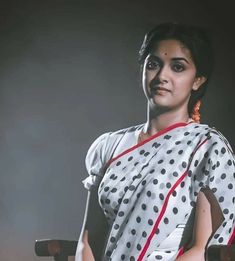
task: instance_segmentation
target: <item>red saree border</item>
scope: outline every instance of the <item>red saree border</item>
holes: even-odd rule
[[[171,195],[176,188],[184,179],[188,174],[188,169],[189,171],[190,163],[193,161],[190,161],[187,169],[175,183],[169,191],[166,197],[164,202],[160,213],[149,236],[148,237],[146,242],[137,260],[138,261],[142,261],[145,255],[153,237],[158,228],[159,225],[164,215],[167,208],[168,202]],[[195,151],[192,156],[194,156],[200,147],[208,141],[208,138],[207,138],[201,142],[197,147]]]
[[[235,239],[235,227],[233,230],[233,234],[232,232],[230,239],[229,237],[228,245],[232,245],[234,243]]]
[[[158,137],[174,129],[179,127],[183,127],[189,125],[189,124],[194,122],[195,121],[191,121],[187,123],[180,122],[182,123],[176,123],[166,128],[151,136],[147,139],[133,146],[126,150],[125,150],[121,153],[115,157],[110,159],[107,163],[105,167],[105,169],[107,169],[113,161],[114,161],[121,157],[138,148],[150,141],[157,137]]]
[[[153,228],[142,251],[139,256],[137,260],[138,261],[142,261],[144,257],[154,235],[159,225],[164,214],[166,210],[169,199],[171,195],[176,188],[183,180],[188,174],[188,170],[186,171],[185,171],[183,175],[178,179],[174,185],[170,190],[167,195],[161,210],[160,214],[157,219]]]
[[[181,247],[179,250],[176,258],[177,258],[183,255],[184,253],[184,247]]]

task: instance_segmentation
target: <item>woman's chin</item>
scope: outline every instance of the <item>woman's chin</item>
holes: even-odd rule
[[[165,99],[165,97],[161,97],[161,96],[156,95],[150,99],[150,103],[149,101],[151,107],[154,108],[168,108],[170,104],[169,101],[169,99]]]

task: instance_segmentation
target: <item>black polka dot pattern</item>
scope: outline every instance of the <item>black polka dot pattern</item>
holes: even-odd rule
[[[197,197],[200,190],[206,188],[211,190],[220,206],[225,220],[211,240],[210,244],[226,244],[232,232],[232,224],[234,220],[234,209],[235,197],[234,192],[235,166],[233,157],[228,144],[217,131],[205,125],[193,123],[185,126],[178,126],[136,147],[131,151],[130,147],[136,145],[136,133],[142,128],[138,127],[107,135],[102,140],[98,140],[89,151],[86,160],[90,176],[85,180],[84,184],[87,189],[100,184],[98,191],[100,204],[110,225],[111,229],[107,242],[105,255],[108,260],[136,260],[146,250],[145,257],[150,260],[175,260],[178,252],[171,249],[161,248],[162,242],[166,242],[175,229],[186,223],[192,210],[196,205]],[[106,166],[102,165],[110,158],[104,150],[113,153],[111,144],[116,144],[113,156],[114,160]],[[181,242],[175,242],[176,246]]]

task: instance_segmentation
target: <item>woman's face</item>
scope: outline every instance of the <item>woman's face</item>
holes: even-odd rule
[[[144,63],[142,80],[143,88],[151,109],[158,108],[163,108],[166,110],[170,110],[183,111],[187,112],[188,104],[192,89],[193,90],[197,90],[206,79],[203,77],[196,77],[196,68],[191,56],[190,51],[180,42],[177,40],[172,39],[168,40],[164,40],[160,41],[156,44],[154,49],[146,58]]]

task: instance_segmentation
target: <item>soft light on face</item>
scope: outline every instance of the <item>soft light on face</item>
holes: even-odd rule
[[[203,77],[196,77],[196,68],[191,56],[190,51],[180,42],[177,40],[171,39],[169,40],[165,40],[159,41],[154,49],[146,58],[144,63],[142,80],[144,91],[149,103],[150,108],[161,107],[170,110],[179,110],[187,112],[188,103],[192,90],[197,90],[204,81]]]

